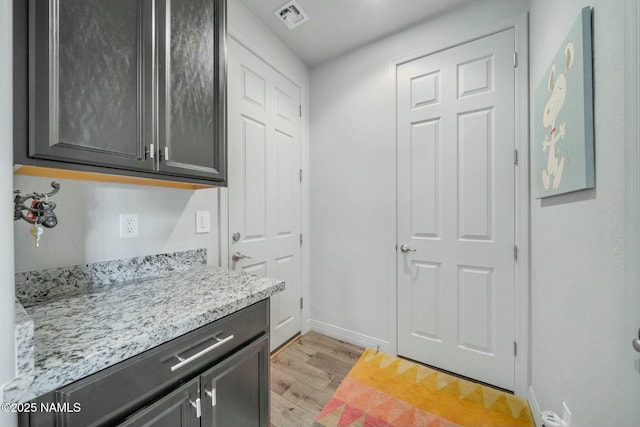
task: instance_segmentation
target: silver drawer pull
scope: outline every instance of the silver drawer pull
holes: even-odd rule
[[[218,342],[197,353],[186,359],[181,358],[180,356],[175,356],[181,362],[171,367],[171,373],[190,363],[208,353],[228,342],[234,338],[234,335],[231,335],[226,338],[221,340],[217,338],[216,339]]]

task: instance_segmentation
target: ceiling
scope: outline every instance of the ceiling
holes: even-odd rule
[[[290,31],[274,14],[275,10],[285,4],[289,0],[241,0],[242,3],[302,59],[310,66],[316,65],[380,38],[393,33],[446,11],[476,0],[297,0],[298,4],[311,19]]]

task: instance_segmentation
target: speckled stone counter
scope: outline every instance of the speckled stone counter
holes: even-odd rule
[[[284,289],[284,282],[210,266],[193,266],[187,270],[164,273],[163,277],[138,279],[124,283],[86,287],[70,293],[35,300],[25,305],[26,314],[33,322],[33,368],[4,388],[4,400],[8,402],[25,402],[110,366],[267,298]],[[19,353],[19,358],[28,358],[29,351]],[[19,359],[18,364],[28,366],[28,361]]]
[[[79,265],[66,266],[18,273],[15,275],[16,289],[16,297],[24,304],[30,305],[31,303],[61,295],[65,295],[72,292],[83,291],[93,287],[104,287],[143,278],[156,277],[168,273],[187,270],[196,266],[205,265],[207,256],[205,248],[184,251],[151,255]]]
[[[34,326],[32,320],[23,307],[16,299],[15,306],[15,336],[16,340],[17,370],[18,376],[28,376],[33,374],[34,368]]]

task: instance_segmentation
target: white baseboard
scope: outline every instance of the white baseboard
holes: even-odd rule
[[[378,349],[383,352],[389,353],[389,343],[385,341],[336,326],[314,320],[309,320],[310,329],[315,332],[355,345],[367,348],[371,348]]]
[[[533,416],[535,427],[541,427],[542,425],[541,413],[540,408],[534,393],[533,388],[529,386],[527,395],[527,399]]]
[[[302,336],[311,330],[311,320],[309,319],[307,319],[302,322],[301,333]]]

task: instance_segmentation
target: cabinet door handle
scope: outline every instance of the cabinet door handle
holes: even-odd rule
[[[201,418],[201,402],[200,398],[197,398],[195,402],[189,400],[190,404],[196,409],[197,418]]]
[[[176,358],[181,361],[175,365],[171,367],[171,372],[173,372],[188,364],[221,346],[230,341],[234,338],[234,335],[231,335],[224,339],[215,338],[218,342],[197,353],[186,359],[184,359],[180,356],[176,356]]]
[[[216,406],[216,388],[212,388],[210,391],[205,389],[205,391],[206,395],[210,397],[211,399],[212,408]]]

